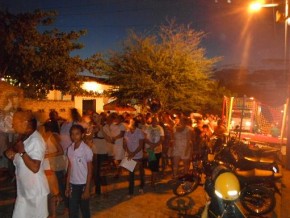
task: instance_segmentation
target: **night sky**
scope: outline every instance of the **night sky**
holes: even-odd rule
[[[237,66],[254,67],[261,66],[265,67],[265,62],[270,65],[278,59],[282,59],[284,55],[284,24],[276,23],[274,18],[275,10],[268,8],[264,9],[257,14],[251,15],[247,10],[248,0],[231,0],[231,3],[226,3],[230,0],[49,0],[45,1],[29,0],[0,0],[0,9],[7,9],[12,12],[23,12],[32,11],[36,9],[51,10],[55,10],[60,14],[53,26],[63,31],[86,29],[88,30],[88,34],[79,40],[86,46],[82,49],[74,53],[79,55],[84,58],[89,56],[97,52],[105,52],[111,49],[118,49],[120,45],[120,41],[126,37],[128,29],[133,29],[138,32],[151,31],[155,31],[157,26],[169,19],[175,18],[177,23],[190,24],[194,29],[203,31],[208,34],[201,44],[207,50],[207,57],[222,56],[223,60],[216,66],[219,68],[232,65]]]

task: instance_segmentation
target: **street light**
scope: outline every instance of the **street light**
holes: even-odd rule
[[[258,2],[254,2],[250,4],[249,9],[250,12],[256,12],[260,10],[261,10],[262,6],[262,4]]]
[[[272,3],[266,4],[264,0],[259,0],[261,1],[256,1],[252,2],[249,6],[249,11],[251,12],[255,12],[259,11],[263,8],[268,8],[266,7],[273,8],[271,7],[276,7],[279,5],[276,3]]]

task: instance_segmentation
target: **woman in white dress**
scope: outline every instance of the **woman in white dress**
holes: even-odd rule
[[[184,174],[187,174],[189,170],[191,154],[192,154],[191,149],[191,130],[187,125],[187,119],[185,118],[181,118],[179,122],[176,125],[174,129],[174,133],[173,138],[174,138],[173,145],[173,177],[176,178],[178,174],[178,169],[180,160],[184,161],[183,162],[184,168]]]
[[[112,139],[114,142],[113,151],[115,164],[118,168],[117,173],[115,177],[118,178],[121,174],[121,167],[119,167],[119,165],[122,160],[125,156],[125,151],[123,147],[123,139],[126,129],[125,125],[123,123],[123,117],[120,115],[116,115],[116,116],[113,121],[113,124],[110,126]]]

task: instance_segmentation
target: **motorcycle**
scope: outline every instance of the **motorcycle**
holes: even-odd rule
[[[193,169],[190,174],[187,174],[180,177],[178,179],[173,186],[173,193],[177,196],[185,196],[191,193],[195,190],[196,190],[199,185],[202,185],[202,179],[203,173],[206,177],[211,174],[212,168],[215,164],[212,162],[205,161],[198,155],[196,155],[193,159]]]
[[[193,155],[192,162],[193,168],[190,172],[190,173],[179,177],[175,182],[172,189],[173,189],[173,193],[177,196],[185,196],[193,192],[200,185],[202,185],[202,176],[205,175],[205,177],[211,176],[212,171],[213,169],[217,164],[214,160],[214,155],[213,153],[208,146],[204,145],[200,154]]]
[[[281,174],[270,171],[264,170],[254,169],[252,170],[244,171],[236,170],[235,173],[240,182],[242,190],[241,192],[240,199],[242,206],[252,215],[263,215],[268,213],[274,210],[276,203],[275,192],[281,195],[281,193],[276,184],[280,180],[282,176]]]
[[[263,164],[272,163],[274,162],[278,164],[282,165],[281,155],[281,150],[282,149],[271,146],[267,143],[263,142],[252,141],[251,142],[249,138],[243,138],[240,140],[238,140],[238,132],[236,131],[230,133],[229,138],[230,139],[227,144],[228,146],[229,147],[233,149],[247,160],[250,162],[262,162]]]
[[[239,181],[235,174],[231,170],[225,166],[219,164],[213,171],[211,176],[207,177],[204,188],[208,196],[208,200],[201,216],[203,218],[214,218],[218,217],[231,218],[233,217],[238,218],[245,218],[246,216],[236,202],[239,198],[240,192],[240,186]]]
[[[234,140],[230,140],[221,150],[215,157],[216,160],[228,166],[235,173],[239,180],[241,185],[241,193],[240,200],[242,205],[250,214],[259,215],[263,215],[268,213],[274,209],[276,204],[275,193],[281,194],[276,184],[281,179],[282,175],[280,172],[278,164],[274,159],[267,159],[263,157],[257,157],[259,156],[254,157],[244,156],[249,154],[248,148],[244,142]]]
[[[215,156],[215,160],[220,161],[221,163],[233,165],[232,166],[237,169],[244,170],[260,169],[273,171],[275,173],[280,173],[280,168],[277,160],[273,157],[265,156],[270,154],[267,151],[265,155],[263,151],[258,152],[249,148],[249,146],[242,141],[238,141],[232,137],[228,142],[228,143],[223,145],[219,152]],[[274,149],[273,153],[277,151]]]
[[[228,166],[220,165],[213,170],[211,177],[207,177],[204,188],[209,198],[202,214],[201,218],[223,217],[228,218],[233,217],[242,218],[250,216],[248,215],[262,216],[272,211],[275,207],[276,202],[273,190],[266,184],[269,184],[269,180],[273,179],[273,172],[262,170],[255,170],[254,175],[250,172],[246,171],[234,172]],[[250,214],[245,214],[237,202],[239,200],[242,206]]]

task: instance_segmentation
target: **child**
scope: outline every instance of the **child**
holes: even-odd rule
[[[69,161],[66,191],[66,196],[69,197],[69,218],[79,218],[79,207],[83,218],[89,218],[90,216],[89,200],[90,194],[90,183],[92,175],[92,161],[93,153],[91,149],[83,142],[83,138],[85,133],[85,129],[80,125],[73,125],[70,130],[70,135],[73,142],[71,146],[68,149],[67,153]]]

